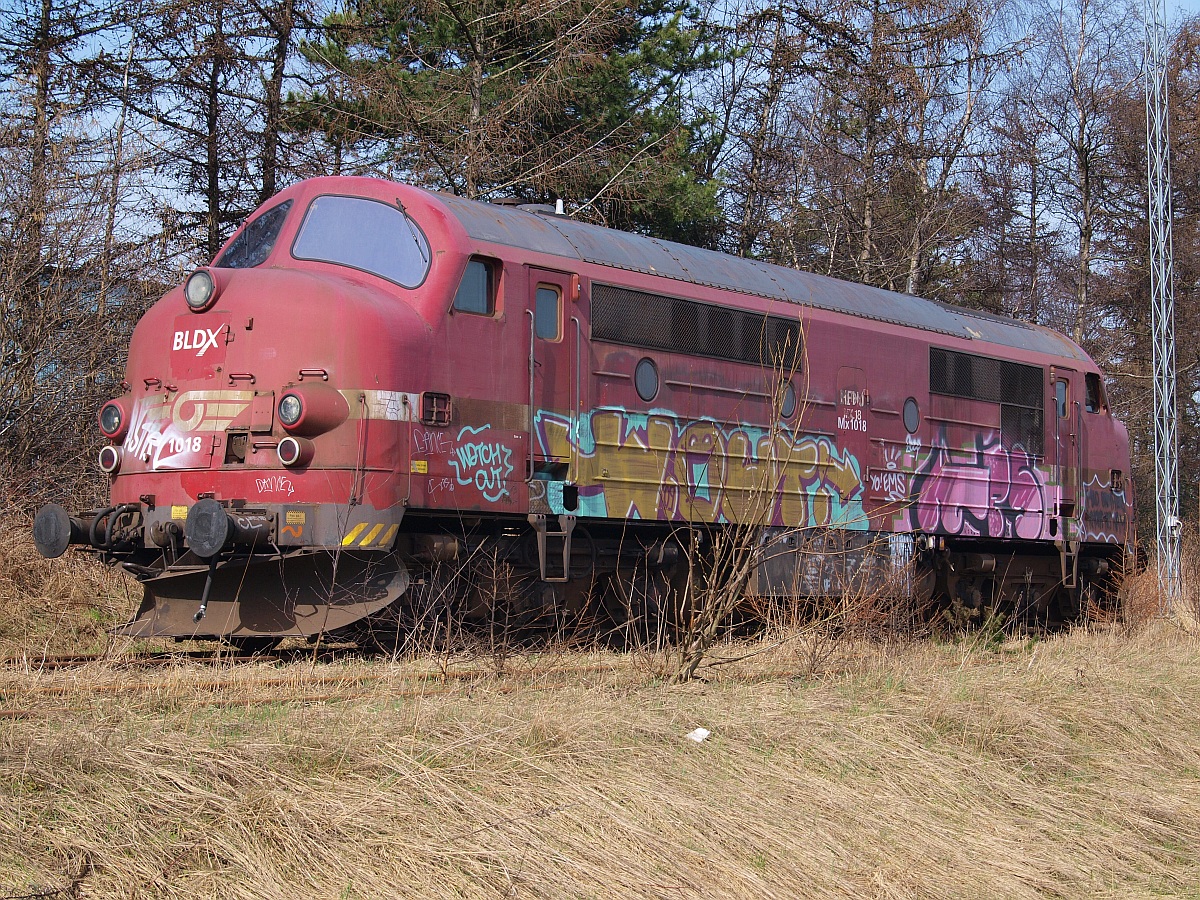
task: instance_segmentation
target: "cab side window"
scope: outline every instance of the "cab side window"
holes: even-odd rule
[[[1085,407],[1087,412],[1094,413],[1101,412],[1104,407],[1102,388],[1100,376],[1096,373],[1085,373]]]
[[[538,284],[535,296],[535,324],[537,337],[548,340],[555,341],[561,337],[560,321],[561,295],[559,289],[555,286],[544,284]]]
[[[261,265],[269,256],[293,202],[290,198],[262,214],[248,224],[215,263],[217,267],[228,268],[251,268]]]
[[[489,316],[495,313],[496,277],[497,264],[493,261],[472,256],[468,263],[454,300],[453,309],[459,312]]]

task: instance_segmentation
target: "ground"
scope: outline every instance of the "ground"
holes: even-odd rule
[[[0,898],[358,898],[421,897],[639,898],[1200,897],[1200,644],[1193,615],[1160,615],[1150,575],[1126,592],[1125,614],[1051,637],[1007,633],[991,624],[963,634],[833,634],[828,623],[780,622],[753,640],[717,645],[690,684],[669,684],[679,660],[662,653],[496,647],[423,654],[407,660],[314,657],[300,645],[285,660],[249,662],[172,657],[131,662],[144,647],[105,634],[137,605],[125,578],[79,558],[35,562],[20,522],[0,542]],[[53,669],[45,661],[61,653],[92,653],[94,661]],[[687,737],[700,727],[711,733],[700,743]]]
[[[1112,625],[1041,640],[840,641],[800,632],[719,650],[750,659],[704,670],[708,680],[670,687],[662,676],[670,663],[656,654],[560,653],[436,656],[401,662],[354,660],[229,665],[186,661],[146,670],[109,660],[43,673],[28,659],[0,674],[0,896],[175,897],[1200,897],[1200,643],[1178,625],[1159,621],[1136,631]],[[712,732],[701,744],[686,737],[699,726]]]

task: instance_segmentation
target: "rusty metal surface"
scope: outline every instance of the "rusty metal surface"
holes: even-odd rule
[[[803,271],[583,223],[565,217],[473,201],[442,194],[438,195],[472,238],[704,286],[764,297],[952,336],[1086,361],[1086,355],[1070,341],[1050,330],[1019,321]]]
[[[160,577],[145,584],[145,597],[133,620],[112,630],[115,635],[140,638],[164,636],[195,639],[236,638],[263,636],[311,636],[345,627],[395,602],[406,590],[410,579],[402,562],[392,555],[371,557],[345,553],[338,555],[336,569],[333,554],[317,554],[288,559],[286,581],[282,575],[284,562],[268,559],[229,564],[217,569],[206,615],[197,623],[194,619],[203,591],[206,573],[202,570]]]
[[[751,590],[761,596],[796,597],[868,597],[887,590],[904,595],[912,589],[908,567],[912,557],[912,544],[907,537],[875,533],[828,530],[764,529],[762,555]]]

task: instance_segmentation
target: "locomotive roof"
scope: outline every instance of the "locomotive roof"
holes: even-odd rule
[[[480,202],[440,193],[437,198],[449,209],[471,238],[698,285],[768,298],[971,340],[1084,361],[1090,360],[1077,345],[1053,330],[1012,319],[808,272],[580,222],[533,207],[510,207]]]

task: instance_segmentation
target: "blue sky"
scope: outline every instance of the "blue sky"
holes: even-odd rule
[[[1195,15],[1200,12],[1200,0],[1167,0],[1167,16],[1173,22],[1185,15]]]

